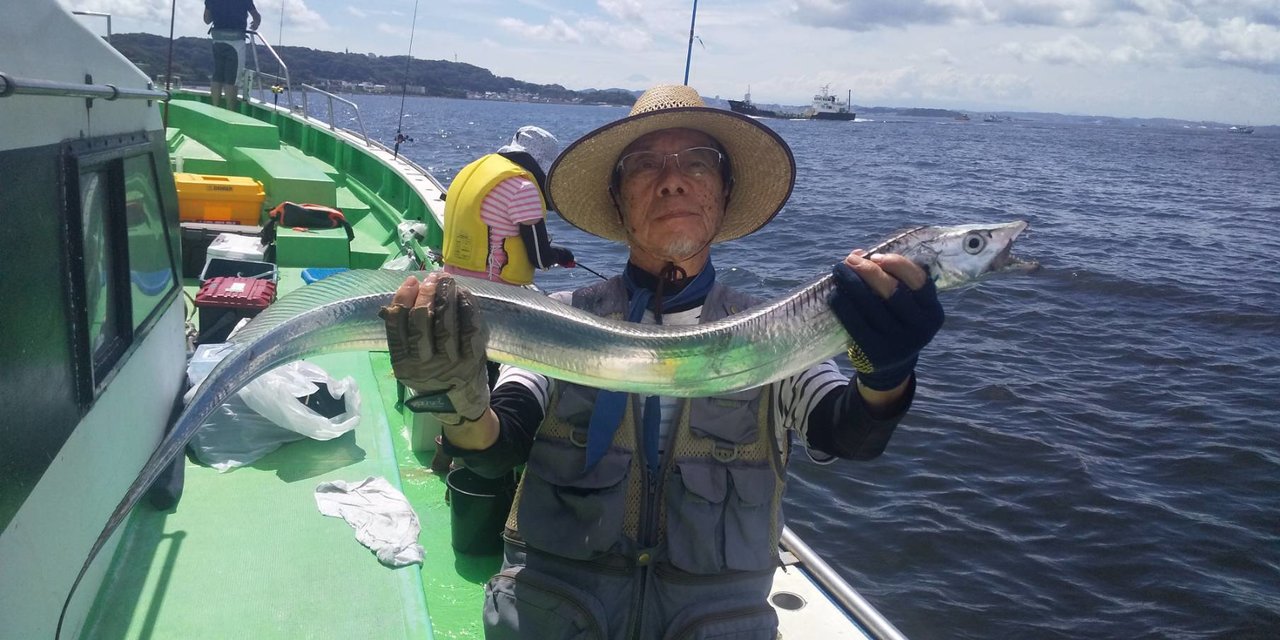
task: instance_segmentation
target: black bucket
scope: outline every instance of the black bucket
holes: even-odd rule
[[[499,478],[485,478],[466,468],[458,468],[450,471],[446,477],[447,488],[446,499],[450,506],[452,546],[457,553],[476,555],[499,554],[503,546],[502,535],[515,493],[515,483],[514,474],[509,473]]]

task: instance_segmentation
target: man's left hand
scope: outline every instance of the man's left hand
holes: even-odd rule
[[[862,385],[877,392],[895,389],[908,379],[914,369],[919,351],[929,343],[942,325],[945,317],[933,282],[924,269],[903,256],[896,254],[877,254],[869,259],[858,249],[834,267],[833,274],[837,287],[828,303],[854,342],[849,355]]]

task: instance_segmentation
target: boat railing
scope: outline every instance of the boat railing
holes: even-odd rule
[[[292,89],[287,66],[271,45],[256,30],[247,30],[250,40],[250,47],[253,63],[252,73],[259,92],[259,99],[264,102],[265,90],[262,84],[262,78],[267,77],[279,82],[272,87],[279,87],[285,93],[287,104],[293,105]],[[275,75],[262,72],[256,44],[261,44],[276,62],[283,75]],[[246,88],[246,94],[250,91]],[[272,92],[277,93],[273,88]]]
[[[259,102],[267,102],[266,93],[269,89],[274,96],[284,92],[287,106],[291,110],[300,109],[304,116],[309,116],[308,92],[315,92],[327,97],[328,125],[331,130],[339,129],[335,121],[333,105],[335,100],[348,105],[355,113],[360,136],[367,146],[370,142],[360,114],[358,105],[332,93],[305,83],[301,84],[301,106],[294,102],[288,67],[270,44],[257,31],[249,30],[251,49],[253,53],[252,85],[257,89]],[[262,45],[277,63],[283,75],[276,75],[262,71],[255,43]],[[273,81],[271,87],[263,87],[263,78]]]
[[[804,568],[817,580],[845,611],[867,630],[875,640],[906,640],[905,636],[850,585],[790,528],[784,527],[780,543],[799,560]]]
[[[112,14],[103,12],[82,10],[75,10],[70,13],[76,15],[94,17],[101,17],[106,19],[106,28],[107,34],[105,38],[108,43],[111,43],[112,31]]]
[[[170,97],[168,92],[154,88],[154,84],[148,80],[146,89],[123,88],[110,84],[93,84],[91,77],[86,76],[86,82],[82,84],[14,76],[0,71],[0,98],[16,95],[41,95],[46,96],[112,100],[125,99],[166,100]]]
[[[302,88],[302,109],[304,114],[309,115],[308,92],[315,92],[327,98],[327,112],[329,129],[333,130],[339,128],[335,125],[334,110],[334,101],[340,102],[350,107],[355,115],[360,134],[366,145],[371,145],[364,126],[358,105],[352,101],[343,98],[328,91],[303,83]]]

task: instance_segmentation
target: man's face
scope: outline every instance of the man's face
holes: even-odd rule
[[[638,250],[664,261],[678,262],[688,259],[707,247],[720,228],[725,204],[723,179],[719,167],[695,176],[678,168],[676,158],[667,156],[663,169],[656,172],[622,173],[619,202],[625,227],[633,250]],[[661,154],[673,154],[697,147],[717,147],[715,141],[704,133],[686,129],[667,129],[648,134],[636,140],[623,152],[622,156],[645,151]]]

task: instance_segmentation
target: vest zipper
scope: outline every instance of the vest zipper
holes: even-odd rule
[[[643,415],[639,410],[633,414],[642,418],[636,421],[640,428],[635,430],[637,450],[642,451],[642,471],[645,475],[645,497],[639,533],[641,539],[637,541],[642,549],[653,549],[657,535],[657,493],[659,478],[663,477],[670,462],[670,456],[660,456],[660,464],[656,472],[652,471],[648,460],[643,457],[649,455],[644,445]],[[631,638],[639,638],[645,617],[643,613],[647,583],[655,565],[652,554],[648,563],[639,567],[640,573],[632,609],[634,613]],[[638,409],[644,406],[639,400],[639,396],[631,396]],[[667,437],[673,440],[678,424]],[[662,449],[669,451],[672,443],[668,442],[667,447]]]

